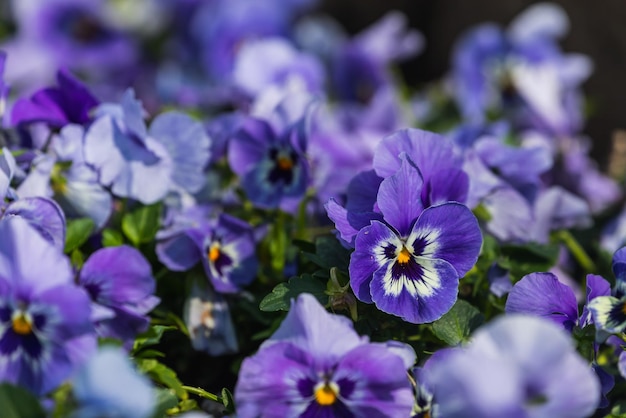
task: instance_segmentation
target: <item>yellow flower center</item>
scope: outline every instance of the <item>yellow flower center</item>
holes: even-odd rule
[[[403,246],[402,250],[400,252],[397,257],[397,262],[401,264],[405,264],[408,263],[411,258],[411,255],[407,248]]]
[[[218,245],[212,245],[208,253],[208,258],[211,262],[215,262],[220,256],[221,253]]]
[[[283,171],[288,171],[292,169],[293,167],[293,162],[289,157],[283,156],[279,156],[276,162],[279,169]]]
[[[339,388],[337,384],[333,382],[322,382],[316,385],[314,393],[315,399],[319,405],[325,406],[329,406],[335,403],[337,399],[339,391]]]
[[[626,303],[625,301],[622,305],[622,313],[626,314]]]
[[[29,335],[32,331],[32,325],[30,320],[27,316],[22,313],[18,313],[17,315],[14,315],[12,322],[12,327],[14,332],[21,335]]]

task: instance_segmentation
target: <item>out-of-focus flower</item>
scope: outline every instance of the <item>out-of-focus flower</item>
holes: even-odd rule
[[[590,416],[595,410],[600,400],[600,384],[594,372],[576,351],[571,337],[549,321],[535,317],[516,315],[506,316],[498,319],[478,330],[467,347],[452,350],[443,361],[436,362],[429,370],[428,381],[437,404],[437,416],[442,418],[463,417],[491,418],[504,417],[518,418],[535,417],[560,417],[581,418]]]
[[[203,169],[209,157],[210,141],[201,124],[178,112],[170,112],[159,115],[152,123],[149,130],[144,126],[142,105],[134,97],[134,93],[130,89],[124,96],[120,104],[102,104],[96,111],[97,118],[86,132],[84,143],[85,161],[98,171],[100,184],[111,187],[113,194],[122,197],[129,197],[146,204],[154,203],[179,188],[191,192],[197,192],[204,184]]]
[[[21,98],[13,105],[11,113],[11,124],[16,125],[37,122],[44,122],[54,128],[59,128],[71,123],[85,125],[91,121],[90,111],[100,103],[87,88],[67,70],[60,70],[57,74],[58,87],[49,87],[38,91],[29,98]]]
[[[452,307],[457,297],[459,279],[472,268],[478,257],[482,241],[481,233],[476,218],[466,206],[456,202],[448,202],[424,208],[421,197],[424,183],[418,170],[404,153],[400,169],[393,175],[383,180],[378,191],[377,204],[383,216],[383,222],[375,221],[358,232],[349,266],[351,286],[358,298],[367,303],[375,303],[380,310],[399,316],[406,321],[416,323],[431,322],[439,318]]]
[[[383,343],[369,343],[367,337],[358,337],[347,318],[327,313],[312,295],[302,294],[294,301],[287,317],[270,339],[263,344],[257,354],[244,360],[235,390],[238,416],[242,418],[286,416],[312,417],[317,416],[360,416],[393,417],[408,416],[412,408],[413,400],[411,387],[406,376],[406,370],[415,362],[415,354],[409,346],[393,342]]]
[[[0,220],[0,320],[0,381],[5,381],[22,386],[37,394],[44,394],[54,389],[72,374],[77,366],[95,349],[96,341],[91,322],[89,298],[85,291],[74,284],[73,273],[69,260],[62,252],[40,236],[26,221],[17,217]]]
[[[238,351],[238,344],[228,305],[226,301],[218,294],[208,287],[195,285],[186,302],[184,310],[185,323],[190,333],[192,345],[195,350],[206,352],[214,357]]]
[[[70,416],[74,418],[146,418],[151,417],[156,405],[156,393],[149,380],[134,369],[124,350],[111,347],[103,347],[82,367],[73,380],[73,392],[79,406],[77,410]]]
[[[77,282],[90,294],[92,301],[92,314],[91,318],[95,323],[98,334],[102,337],[117,338],[127,344],[131,343],[136,335],[146,330],[150,321],[147,315],[161,300],[154,295],[156,285],[150,265],[140,252],[130,246],[120,246],[100,249],[91,255],[82,267]]]
[[[263,208],[280,208],[289,211],[293,211],[304,196],[309,181],[308,164],[305,156],[307,139],[303,120],[288,126],[283,130],[277,132],[274,127],[264,120],[253,118],[247,118],[242,124],[241,128],[229,143],[228,157],[231,168],[241,179],[242,185],[249,199],[256,205]]]

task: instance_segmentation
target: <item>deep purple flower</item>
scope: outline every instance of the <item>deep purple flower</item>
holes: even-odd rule
[[[96,325],[96,329],[100,337],[118,338],[125,343],[130,343],[137,334],[146,330],[150,321],[147,315],[161,300],[154,295],[156,285],[150,265],[140,252],[129,246],[103,248],[92,254],[84,264],[79,274],[78,283],[87,290],[92,299],[93,311],[92,319]]]
[[[372,221],[370,225],[360,230],[356,237],[355,248],[350,261],[350,284],[356,296],[362,301],[375,304],[381,310],[401,317],[408,322],[419,323],[431,322],[439,318],[452,307],[457,297],[459,279],[472,268],[478,257],[482,241],[482,237],[476,218],[466,206],[455,202],[443,203],[424,209],[421,198],[423,183],[418,171],[407,158],[403,156],[401,168],[393,175],[383,180],[378,191],[377,203],[385,222]]]
[[[279,328],[270,339],[263,343],[257,354],[244,360],[235,390],[238,417],[242,418],[297,417],[400,417],[409,415],[413,402],[412,390],[406,375],[406,369],[413,364],[416,357],[411,347],[393,342],[383,343],[369,343],[367,337],[359,337],[347,318],[327,313],[312,295],[302,294],[292,304],[291,310]]]
[[[76,366],[95,349],[96,339],[90,319],[90,309],[89,298],[85,291],[73,284],[73,272],[69,261],[60,250],[45,240],[23,219],[14,217],[0,220],[0,298],[0,381],[5,381],[22,386],[38,394],[44,394],[54,389],[72,374]]]
[[[596,297],[609,295],[610,285],[606,280],[599,276],[591,274],[587,275],[587,295],[586,303],[581,315],[578,314],[578,303],[573,290],[568,286],[560,282],[553,273],[532,273],[525,276],[515,284],[509,293],[505,308],[507,313],[516,313],[534,315],[544,317],[561,326],[571,333],[575,326],[582,328],[593,322],[587,307]]]
[[[591,368],[576,351],[573,342],[569,336],[549,321],[529,316],[513,315],[499,318],[476,332],[467,348],[454,349],[443,361],[437,362],[430,368],[428,377],[437,405],[437,416],[442,418],[469,417],[495,418],[500,417],[520,418],[559,417],[581,418],[590,416],[598,406],[600,395],[600,385],[597,377]]]
[[[201,260],[207,277],[217,292],[224,293],[231,293],[239,291],[244,286],[248,284],[256,277],[258,262],[255,252],[256,242],[253,228],[244,221],[223,213],[214,219],[210,219],[208,208],[195,207],[174,216],[171,225],[157,234],[157,254],[161,262],[173,271],[184,271],[189,269]]]
[[[21,98],[14,104],[11,114],[11,124],[16,125],[35,122],[45,122],[50,126],[56,128],[62,127],[69,123],[86,124],[91,121],[90,111],[100,103],[87,88],[67,70],[60,70],[57,74],[58,87],[49,87],[38,91],[29,98]]]
[[[303,120],[288,126],[282,131],[278,132],[267,122],[261,119],[249,118],[243,122],[240,130],[231,140],[229,146],[228,157],[231,168],[241,179],[242,185],[249,199],[256,205],[263,208],[280,208],[289,211],[293,211],[304,195],[309,182],[308,167],[305,155],[307,142]]]

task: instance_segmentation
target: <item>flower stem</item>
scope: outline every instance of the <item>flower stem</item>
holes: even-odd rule
[[[587,273],[593,272],[598,270],[595,264],[583,248],[568,230],[562,230],[558,232],[557,236],[560,241],[565,244],[568,249],[572,254],[577,261],[583,268]]]
[[[208,399],[218,402],[222,403],[223,402],[221,398],[221,397],[206,391],[204,390],[205,389],[188,386],[182,386],[183,389],[191,393],[202,397]]]

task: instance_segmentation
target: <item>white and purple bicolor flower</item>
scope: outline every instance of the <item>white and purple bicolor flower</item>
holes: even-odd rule
[[[309,182],[308,165],[305,154],[307,142],[304,119],[299,120],[278,132],[268,121],[250,117],[245,120],[237,134],[230,141],[228,153],[228,158],[231,169],[241,178],[242,185],[249,199],[258,207],[270,209],[279,207],[287,211],[293,211],[305,194]]]
[[[570,336],[550,321],[537,317],[518,315],[508,315],[497,319],[477,331],[467,347],[451,349],[442,361],[437,361],[429,368],[427,378],[436,403],[436,416],[442,418],[480,417],[485,418],[531,418],[554,417],[584,418],[592,415],[600,401],[600,384],[592,368],[577,352]]]
[[[603,295],[594,299],[589,304],[589,308],[595,324],[597,328],[607,332],[617,334],[626,331],[626,247],[622,247],[614,253],[612,267],[616,279],[612,296],[608,291]]]
[[[415,353],[411,347],[394,341],[383,343],[370,343],[366,337],[361,337],[355,332],[349,319],[342,316],[329,314],[313,296],[305,293],[292,302],[291,308],[286,318],[270,339],[263,343],[255,355],[244,360],[235,390],[238,417],[242,418],[297,417],[302,418],[325,417],[409,417],[413,404],[412,390],[406,372],[415,362]]]
[[[154,296],[156,285],[149,263],[139,251],[131,247],[125,245],[117,247],[109,247],[98,250],[89,257],[81,269],[78,279],[78,284],[86,290],[92,299],[92,319],[99,337],[116,338],[129,345],[138,333],[145,331],[148,327],[150,320],[147,314],[160,302],[159,298]]]
[[[450,309],[456,301],[459,279],[472,268],[478,257],[482,241],[481,233],[476,218],[466,206],[457,202],[440,203],[425,209],[421,198],[424,182],[419,171],[407,156],[402,154],[400,170],[382,181],[378,190],[377,203],[384,221],[373,220],[371,224],[358,232],[349,268],[351,286],[356,296],[362,301],[375,304],[382,311],[399,316],[406,321],[416,323],[434,322]]]
[[[44,394],[54,389],[73,373],[76,366],[82,363],[96,347],[95,333],[91,322],[89,297],[85,291],[74,284],[74,275],[68,258],[57,248],[45,239],[26,221],[18,217],[0,219],[0,302],[0,381],[5,381],[24,387],[37,394]]]

